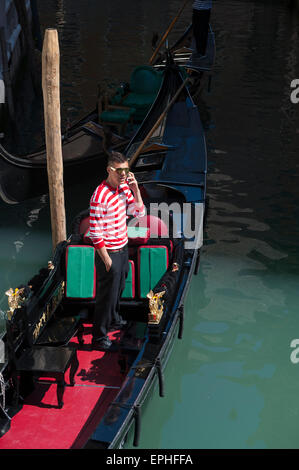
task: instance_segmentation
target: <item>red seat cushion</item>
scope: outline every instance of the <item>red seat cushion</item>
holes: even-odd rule
[[[152,237],[168,237],[169,233],[168,227],[167,226],[163,220],[158,217],[150,215],[146,215],[146,216],[138,218],[135,225],[137,227],[148,227],[149,229],[149,236]]]
[[[90,223],[90,219],[89,216],[84,218],[80,221],[79,229],[79,233],[81,234],[86,232],[89,228]]]

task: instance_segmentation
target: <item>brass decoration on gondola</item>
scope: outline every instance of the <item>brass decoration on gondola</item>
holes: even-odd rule
[[[148,315],[148,323],[153,324],[158,324],[160,321],[163,314],[163,305],[164,301],[160,299],[162,298],[162,297],[165,293],[165,291],[155,293],[154,294],[152,290],[147,294],[147,298],[149,299],[149,307],[150,311]]]
[[[55,267],[52,261],[50,261],[52,260],[48,261],[48,270],[53,270]]]
[[[63,280],[60,285],[58,287],[50,300],[46,305],[43,311],[42,312],[38,322],[37,322],[33,332],[33,337],[35,341],[38,337],[42,329],[48,321],[60,303],[64,295],[65,287],[65,283]]]
[[[175,262],[172,264],[172,272],[175,272],[179,270],[179,264]]]
[[[14,288],[10,288],[9,290],[4,293],[8,296],[8,303],[9,309],[7,312],[8,319],[10,320],[13,314],[15,309],[20,308],[24,302],[25,298],[25,288],[20,288],[22,289],[15,288],[15,290],[12,289]]]
[[[140,377],[144,376],[145,373],[147,369],[144,367],[140,367],[142,366],[138,367],[137,367],[134,374],[136,377]]]

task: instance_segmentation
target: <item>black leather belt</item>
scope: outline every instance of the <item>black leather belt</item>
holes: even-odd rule
[[[116,253],[120,252],[125,251],[126,247],[127,249],[127,243],[125,246],[119,249],[114,250],[112,249],[108,249],[106,250],[110,253]]]

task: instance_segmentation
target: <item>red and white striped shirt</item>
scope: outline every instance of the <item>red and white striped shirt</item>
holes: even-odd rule
[[[144,206],[137,209],[135,199],[127,183],[122,184],[115,188],[111,186],[104,180],[96,189],[93,194],[90,201],[90,223],[89,230],[86,236],[90,238],[95,248],[98,249],[104,246],[108,249],[119,249],[126,245],[128,241],[126,220],[127,218],[127,213],[136,217],[142,217],[145,213]]]

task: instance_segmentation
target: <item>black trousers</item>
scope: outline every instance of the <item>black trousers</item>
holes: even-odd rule
[[[206,51],[208,37],[209,27],[209,22],[211,13],[211,9],[199,10],[193,9],[193,14],[192,18],[193,30],[194,35],[197,49],[197,52],[202,55],[205,55]]]
[[[109,253],[112,260],[112,264],[108,273],[103,262],[97,252],[95,260],[97,275],[97,290],[94,316],[92,333],[93,339],[97,339],[105,337],[109,330],[111,324],[119,322],[121,318],[119,314],[120,298],[125,287],[125,281],[129,271],[128,254],[128,249],[127,246],[121,252]]]

